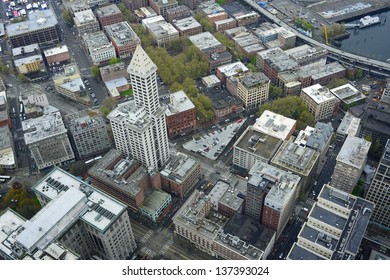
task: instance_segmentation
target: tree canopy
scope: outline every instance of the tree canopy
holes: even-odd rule
[[[35,215],[41,208],[41,206],[33,194],[28,193],[27,188],[16,182],[9,190],[5,195],[2,202],[2,209],[9,207],[14,210],[25,218],[29,219]]]
[[[307,107],[301,98],[297,96],[286,96],[288,97],[278,99],[270,103],[266,103],[260,106],[258,113],[259,117],[265,110],[273,111],[272,112],[283,115],[283,116],[297,120],[297,129],[299,130],[303,129],[308,125],[314,125],[314,116],[309,112]]]
[[[117,105],[117,101],[115,99],[111,98],[107,98],[103,100],[100,107],[100,111],[104,116],[105,118]]]

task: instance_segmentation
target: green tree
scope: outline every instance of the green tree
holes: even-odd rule
[[[214,33],[215,31],[215,29],[213,25],[208,19],[208,18],[199,13],[196,13],[194,17],[202,26],[204,32],[209,32]]]
[[[271,103],[266,103],[260,106],[258,113],[259,117],[265,110],[269,110],[275,113],[283,115],[283,116],[297,120],[297,129],[299,130],[303,129],[308,125],[314,125],[314,116],[309,112],[307,107],[301,98],[297,96],[286,96],[288,97],[281,98],[276,100]]]
[[[363,76],[363,70],[361,68],[357,68],[355,76],[356,79],[361,79]]]
[[[26,76],[23,74],[21,73],[17,75],[17,79],[22,82],[27,82],[28,80]]]
[[[104,116],[105,118],[117,105],[117,101],[115,99],[111,98],[108,98],[104,99],[100,107],[100,111]]]
[[[36,198],[27,198],[23,199],[17,204],[16,211],[25,218],[27,219],[31,219],[36,213],[38,213],[41,208],[41,206]]]
[[[79,160],[81,161],[76,161],[71,164],[69,171],[72,175],[77,176],[81,176],[85,173],[86,173],[88,169],[85,163],[86,162]]]
[[[0,175],[4,175],[5,173],[4,168],[0,167]]]
[[[72,21],[70,12],[66,9],[65,9],[62,15],[63,18],[65,23],[70,26],[71,24],[72,26]]]
[[[308,31],[312,31],[314,27],[313,25],[307,22],[302,18],[296,18],[295,21],[296,26],[304,30]]]
[[[114,57],[110,59],[109,64],[112,65],[120,62],[122,60],[119,58]]]
[[[372,143],[372,136],[370,135],[366,135],[364,138],[365,140]]]
[[[270,87],[269,94],[269,98],[272,99],[276,99],[284,96],[283,89],[281,87],[271,84]]]
[[[349,80],[344,78],[339,78],[341,79],[337,79],[331,82],[326,85],[327,88],[332,89],[346,84],[349,83]]]
[[[100,70],[98,66],[94,65],[91,67],[91,74],[93,78],[97,78],[99,76],[100,72]]]

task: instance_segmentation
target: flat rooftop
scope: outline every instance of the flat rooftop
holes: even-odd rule
[[[333,89],[330,91],[339,99],[343,102],[347,104],[351,104],[360,100],[362,100],[366,99],[366,96],[360,92],[360,91],[350,84],[349,83]]]
[[[115,41],[118,46],[121,46],[132,42],[139,43],[140,41],[139,37],[137,35],[132,29],[130,25],[126,22],[124,21],[122,22],[121,22],[105,26],[104,28],[108,36],[114,41]]]
[[[255,124],[253,125],[254,129],[258,130],[258,131],[269,135],[282,140],[285,140],[294,132],[295,128],[296,120],[294,120],[272,112],[273,111],[265,110],[261,116],[257,119]]]
[[[201,24],[194,19],[193,17],[186,17],[188,18],[179,19],[173,22],[173,24],[178,30],[183,31],[194,28],[198,28],[201,27]]]
[[[62,45],[64,46],[61,46],[49,49],[44,51],[44,53],[45,57],[48,57],[63,53],[69,52],[68,47],[66,45]]]
[[[80,199],[75,202],[84,202],[85,207],[83,208],[88,211],[83,211],[79,217],[83,221],[89,224],[98,230],[98,231],[105,232],[110,225],[126,210],[126,206],[122,203],[108,195],[68,173],[60,169],[55,167],[52,171],[34,185],[33,190],[40,195],[47,198],[49,200],[54,200],[60,195],[72,189],[71,193],[80,198]],[[65,200],[63,204],[70,204],[70,200]],[[74,220],[70,215],[66,218],[71,218],[74,223]]]
[[[16,164],[16,157],[14,153],[14,149],[12,148],[13,144],[12,140],[13,138],[12,134],[7,125],[2,127],[0,127],[0,165],[4,167],[8,166],[12,166]]]
[[[114,187],[118,190],[132,197],[137,196],[141,191],[140,184],[145,178],[145,176],[148,176],[146,168],[140,166],[138,162],[130,158],[125,158],[120,151],[113,149],[105,155],[94,165],[88,170],[89,176],[95,177],[109,186]],[[128,175],[128,171],[135,166],[139,168],[129,174]]]
[[[149,24],[148,27],[149,31],[155,35],[157,37],[168,35],[173,35],[177,34],[178,37],[179,35],[179,31],[176,30],[173,25],[165,21],[157,21],[159,22],[154,22]]]
[[[219,204],[234,210],[235,211],[239,211],[239,210],[243,204],[246,196],[247,186],[243,184],[238,184],[234,185],[229,185],[229,186],[221,197],[219,201]],[[216,182],[219,183],[220,181]]]
[[[158,189],[153,189],[153,191],[145,197],[145,199],[140,207],[140,211],[149,213],[152,215],[156,213],[158,211],[162,209],[162,206],[168,202],[166,201],[171,201],[171,195],[165,192]]]
[[[111,121],[122,122],[131,127],[140,131],[142,131],[151,125],[151,121],[148,115],[147,115],[144,107],[138,107],[133,99],[132,101],[125,102],[118,105],[107,117]]]
[[[358,130],[359,132],[360,123],[361,119],[359,118],[354,117],[353,115],[348,112],[347,111],[339,126],[337,130],[337,133],[350,135],[357,136]]]
[[[80,91],[81,90],[85,89],[85,86],[81,78],[76,78],[69,81],[63,83],[57,86],[69,91],[73,93],[76,93]]]
[[[223,228],[226,223],[221,215],[214,216],[209,214],[207,210],[209,206],[211,206],[210,198],[202,192],[195,190],[183,205],[176,213],[172,219],[175,224],[180,223],[187,227],[193,228],[193,230],[197,230],[200,234],[210,239],[214,239],[217,235],[221,228]]]
[[[366,161],[367,156],[369,149],[372,143],[364,139],[349,135],[346,139],[335,161],[341,162],[359,169],[363,167],[363,165]]]
[[[283,50],[278,47],[277,48],[269,49],[258,53],[263,59],[265,61],[273,68],[274,68],[279,72],[290,70],[298,68],[298,63],[289,57]]]
[[[81,11],[74,13],[74,20],[76,25],[81,25],[91,23],[97,23],[97,20],[94,14],[91,9],[86,9],[88,10]]]
[[[250,72],[252,73],[244,74],[239,76],[239,81],[247,88],[251,88],[259,86],[269,82],[269,78],[264,74],[261,72]]]
[[[16,67],[18,67],[23,65],[32,63],[38,61],[40,62],[43,61],[43,58],[41,54],[37,54],[37,55],[28,56],[28,57],[21,58],[14,60],[14,63]]]
[[[287,259],[292,260],[326,260],[325,258],[319,255],[314,252],[307,249],[303,247],[297,243],[294,243],[288,255]]]
[[[199,3],[198,8],[198,10],[202,10],[203,13],[207,15],[215,14],[220,13],[225,11],[219,4],[213,1],[207,1]]]
[[[107,37],[102,30],[97,32],[84,34],[83,39],[85,42],[90,52],[94,52],[109,48],[114,48]]]
[[[321,47],[317,46],[313,47],[306,44],[300,46],[286,50],[285,52],[293,59],[299,63],[302,60],[307,60],[308,58],[315,57],[323,57],[327,55],[327,50]]]
[[[96,12],[97,16],[100,17],[109,16],[117,14],[121,14],[121,12],[119,8],[114,4],[110,4],[112,5],[109,5],[97,8],[95,12]]]
[[[272,163],[276,164],[279,166],[286,168],[304,176],[308,176],[313,168],[316,164],[319,156],[319,152],[307,147],[303,147],[295,143],[291,142],[284,141],[284,142],[272,160]]]
[[[215,48],[221,46],[221,43],[209,32],[204,32],[199,34],[188,37],[191,42],[199,49],[202,51],[206,51],[206,50]]]
[[[186,155],[179,153],[178,153],[174,155],[171,155],[171,159],[166,165],[164,169],[160,172],[161,176],[162,176],[178,183],[183,183],[183,182],[193,171],[199,164],[196,160]]]
[[[39,30],[53,27],[58,24],[58,22],[54,13],[52,10],[46,9],[48,10],[43,10],[28,14],[28,19],[22,22],[10,24],[8,24],[6,29],[8,37],[13,37],[22,34]]]
[[[328,88],[319,84],[316,84],[302,89],[303,94],[304,93],[312,99],[316,104],[320,104],[326,102],[328,102],[332,100],[336,100],[335,97]]]
[[[169,116],[195,108],[194,104],[192,102],[187,96],[183,90],[170,94],[170,102],[167,106],[166,115]]]
[[[346,70],[341,64],[337,62],[327,64],[323,65],[313,64],[306,65],[301,67],[301,71],[302,70],[308,73],[312,73],[312,78],[313,80],[317,80],[334,74],[339,73]]]
[[[235,146],[241,149],[258,156],[265,159],[270,160],[276,152],[280,146],[282,142],[281,140],[272,136],[262,133],[250,126],[249,126],[235,144]]]
[[[33,217],[25,222],[22,227],[24,229],[17,235],[16,239],[17,243],[22,245],[30,254],[37,248],[42,250],[55,240],[69,228],[71,224],[74,224],[77,220],[85,211],[87,207],[87,198],[84,193],[75,188],[70,188],[65,192],[61,192],[55,197]]]
[[[89,115],[87,111],[84,111],[76,113],[72,114],[69,114],[65,116],[68,127],[70,131],[74,134],[82,133],[86,131],[93,130],[104,125],[105,123],[102,116],[97,114],[98,115]]]
[[[22,121],[22,127],[24,134],[24,138],[27,145],[40,141],[47,138],[62,134],[66,134],[67,130],[64,125],[60,112],[58,111],[52,113],[44,115],[40,117],[29,119]]]
[[[26,46],[20,47],[12,48],[12,54],[14,57],[20,55],[25,55],[31,53],[41,54],[40,53],[40,51],[39,44],[35,43],[37,44],[31,44]]]
[[[241,214],[235,213],[230,219],[224,228],[224,234],[230,234],[236,236],[245,242],[263,251],[265,251],[272,240],[275,236],[275,231],[271,230],[257,222]]]

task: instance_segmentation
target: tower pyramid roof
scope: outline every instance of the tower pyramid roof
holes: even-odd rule
[[[134,74],[134,75],[146,77],[150,75],[154,72],[157,71],[157,67],[143,49],[139,43],[134,53],[131,61],[128,66],[127,71],[130,74]]]

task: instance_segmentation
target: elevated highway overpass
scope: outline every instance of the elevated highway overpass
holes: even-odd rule
[[[270,20],[292,32],[299,38],[304,41],[310,45],[315,46],[320,46],[328,50],[330,57],[336,60],[347,61],[347,63],[363,69],[364,70],[369,70],[378,74],[381,74],[385,76],[390,76],[390,63],[385,62],[369,58],[344,51],[339,49],[332,46],[326,45],[311,38],[303,34],[292,28],[287,24],[285,23],[265,9],[259,6],[257,3],[260,0],[240,0],[250,6],[254,10],[258,12]]]

